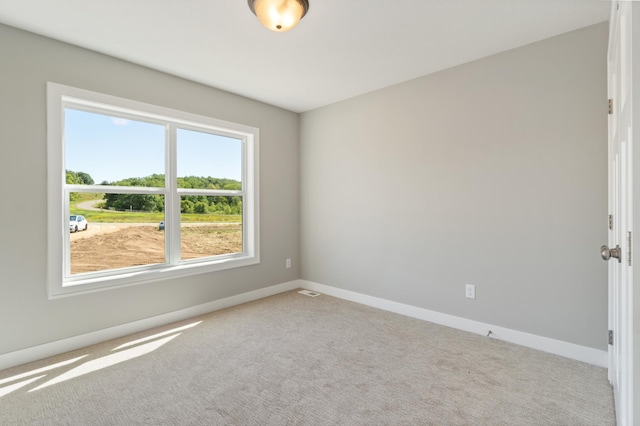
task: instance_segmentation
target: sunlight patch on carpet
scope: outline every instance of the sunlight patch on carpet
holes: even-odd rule
[[[10,377],[0,380],[0,385],[18,380],[27,377],[58,368],[64,366],[71,364],[87,356],[86,354],[82,356],[78,357],[65,361],[34,370],[21,374]]]
[[[181,331],[194,327],[203,321],[199,321],[184,326],[175,328],[164,332],[159,333],[143,338],[123,344],[113,349],[112,351],[123,349],[127,347],[133,346],[143,342],[156,339],[163,336]]]
[[[89,361],[51,380],[29,391],[31,392],[84,375],[145,355],[159,348],[180,335],[179,333],[172,336],[142,345],[113,354],[105,356],[95,360]]]
[[[45,375],[41,375],[22,382],[16,383],[12,385],[7,386],[3,388],[0,388],[0,398],[33,382],[43,377],[45,377]]]

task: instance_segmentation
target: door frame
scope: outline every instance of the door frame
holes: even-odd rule
[[[609,44],[607,58],[608,92],[611,102],[608,131],[609,197],[609,214],[613,216],[613,225],[609,226],[608,247],[620,247],[620,262],[616,259],[609,260],[609,328],[613,333],[613,344],[609,344],[609,379],[613,387],[616,410],[617,424],[631,426],[640,413],[634,411],[634,398],[637,402],[639,394],[637,387],[638,363],[634,361],[634,299],[639,296],[632,291],[636,281],[633,271],[633,247],[640,247],[640,240],[634,231],[634,225],[640,218],[640,208],[634,209],[634,200],[640,200],[640,179],[636,178],[634,164],[640,164],[640,150],[633,150],[638,138],[634,129],[640,129],[640,118],[633,114],[633,105],[640,105],[640,90],[633,85],[634,81],[640,83],[640,30],[640,7],[633,7],[633,2],[616,1],[612,3],[610,23]],[[635,424],[640,424],[640,420],[636,419]]]

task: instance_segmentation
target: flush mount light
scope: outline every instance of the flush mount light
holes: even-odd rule
[[[271,30],[278,32],[282,32],[287,31],[294,27],[305,15],[309,8],[309,4],[308,0],[248,0],[248,4],[253,13],[255,14],[264,26]]]

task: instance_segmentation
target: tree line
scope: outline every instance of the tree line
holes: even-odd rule
[[[193,213],[204,214],[208,213],[219,214],[242,215],[242,198],[238,196],[218,196],[188,195],[181,197],[181,213]],[[116,194],[106,193],[101,208],[119,211],[131,210],[147,212],[164,212],[164,197],[156,194]],[[242,183],[231,179],[207,177],[189,176],[177,178],[178,188],[226,190],[242,190]],[[164,187],[165,179],[164,174],[154,174],[144,177],[129,178],[111,182],[103,181],[99,185],[120,186],[155,187]],[[67,170],[67,184],[85,184],[90,185],[94,182],[89,174],[82,172],[75,172]]]

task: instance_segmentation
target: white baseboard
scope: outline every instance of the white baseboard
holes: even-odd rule
[[[72,337],[0,355],[0,370],[74,350],[105,341],[190,318],[263,298],[301,287],[302,282],[298,280],[292,281],[260,289],[203,304],[164,314]]]
[[[295,280],[176,311],[105,329],[44,344],[0,355],[0,370],[88,346],[94,344],[186,319],[299,288],[304,288],[346,300],[473,333],[485,336],[489,330],[493,331],[491,337],[606,368],[608,364],[608,352],[583,346],[458,317],[358,293],[304,280]]]
[[[492,332],[491,337],[534,349],[606,368],[608,364],[608,353],[605,351],[506,328],[479,322],[422,308],[391,301],[309,281],[301,280],[297,283],[301,287],[342,299],[358,303],[442,325],[469,332],[487,336],[488,330]]]

